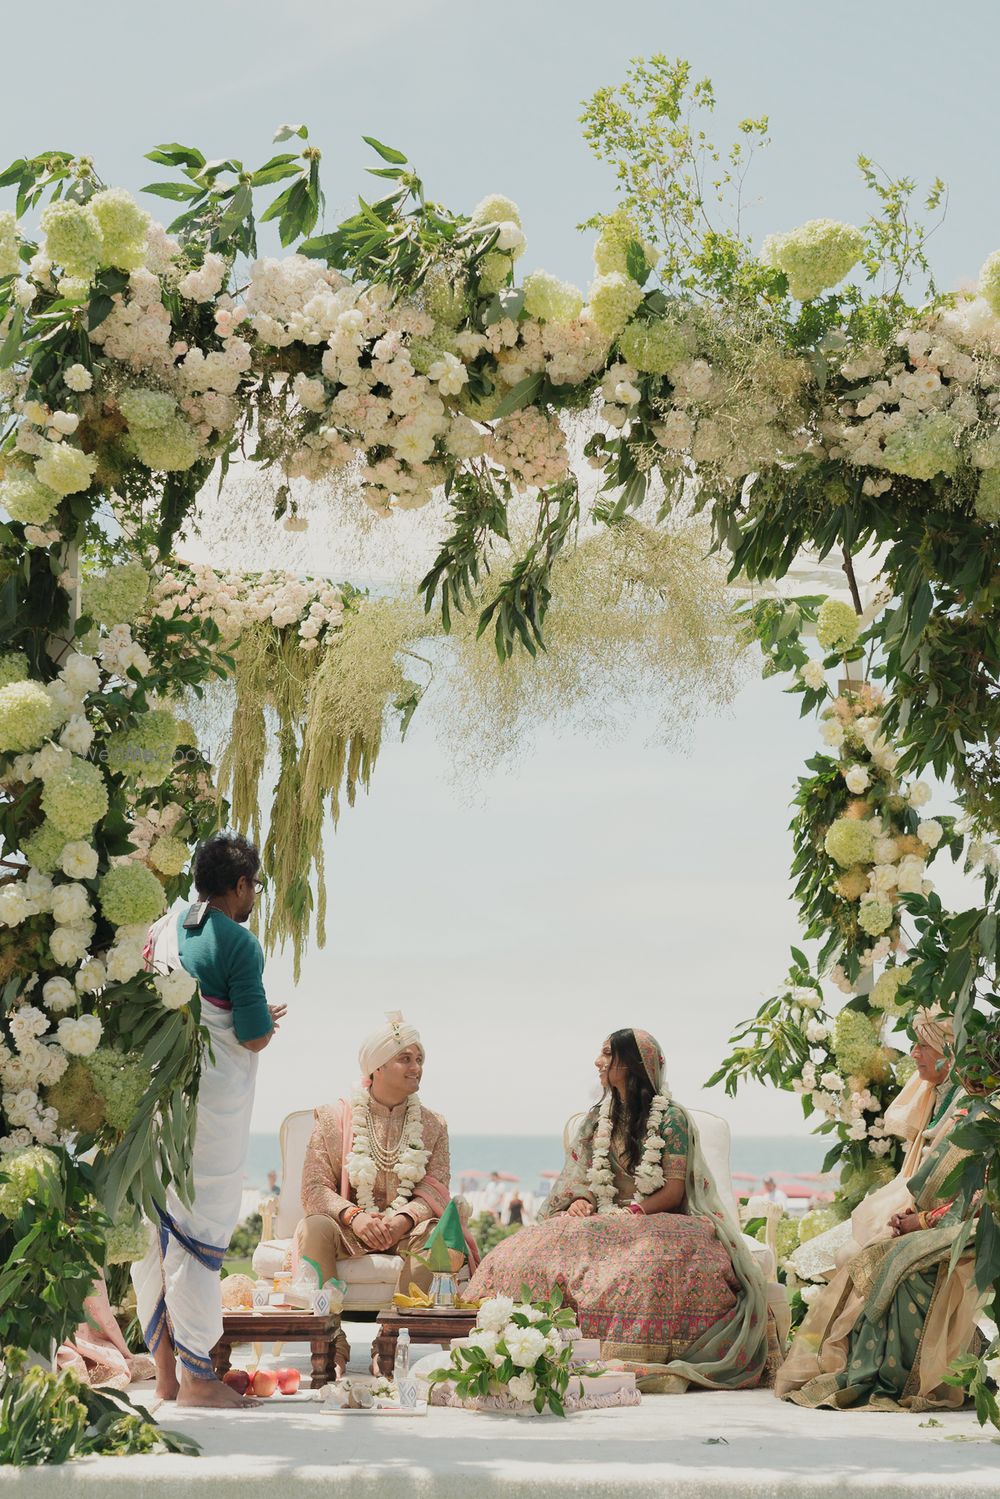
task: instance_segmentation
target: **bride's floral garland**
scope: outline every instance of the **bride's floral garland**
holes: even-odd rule
[[[391,1218],[402,1210],[413,1194],[415,1186],[425,1175],[430,1152],[424,1147],[422,1113],[418,1095],[414,1094],[408,1099],[400,1143],[401,1151],[394,1163],[386,1159],[374,1142],[369,1093],[359,1087],[352,1096],[352,1147],[347,1162],[349,1180],[355,1191],[357,1203],[366,1214]],[[376,1206],[373,1189],[380,1168],[390,1171],[397,1177],[399,1188],[395,1199],[383,1211]]]
[[[613,1094],[609,1090],[601,1104],[594,1140],[592,1163],[586,1175],[599,1213],[605,1215],[621,1211],[616,1204],[616,1190],[609,1158],[612,1135],[612,1112]],[[633,1202],[649,1196],[663,1186],[665,1180],[662,1169],[663,1143],[661,1125],[671,1101],[670,1092],[660,1092],[652,1098],[641,1160],[635,1171],[636,1190]]]

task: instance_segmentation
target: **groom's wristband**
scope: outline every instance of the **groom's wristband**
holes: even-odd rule
[[[360,1206],[355,1205],[345,1210],[341,1218],[342,1227],[349,1228],[358,1216],[360,1216],[363,1210]]]

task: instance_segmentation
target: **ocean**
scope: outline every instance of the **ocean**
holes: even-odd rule
[[[534,1191],[542,1172],[560,1170],[563,1160],[561,1137],[542,1135],[452,1135],[451,1140],[452,1186],[457,1191],[462,1176],[478,1172],[486,1175],[495,1170],[517,1178],[523,1189]],[[791,1174],[818,1172],[830,1143],[829,1139],[804,1136],[760,1136],[744,1135],[734,1139],[732,1150],[732,1171],[759,1178],[771,1172]],[[253,1133],[250,1138],[246,1177],[246,1188],[264,1189],[269,1169],[280,1174],[280,1153],[277,1133]]]

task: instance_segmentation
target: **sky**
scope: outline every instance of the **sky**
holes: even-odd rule
[[[684,57],[715,82],[721,143],[742,116],[769,114],[773,143],[753,175],[747,224],[756,238],[820,215],[860,222],[869,211],[853,160],[863,150],[895,174],[946,178],[951,191],[947,218],[931,244],[939,284],[967,282],[997,244],[998,159],[993,142],[998,15],[991,3],[952,3],[945,26],[935,0],[746,3],[632,0],[626,8],[588,0],[509,0],[502,8],[464,0],[351,0],[172,0],[167,20],[131,0],[49,1],[42,51],[33,13],[21,7],[4,25],[8,53],[33,62],[5,74],[0,162],[52,147],[90,153],[105,181],[136,191],[165,174],[141,153],[169,140],[259,165],[279,124],[305,122],[322,153],[328,229],[371,187],[366,133],[406,151],[435,197],[466,211],[488,192],[506,192],[520,204],[529,246],[521,268],[541,267],[586,285],[592,239],[573,226],[614,202],[610,170],[590,157],[578,124],[582,101],[597,87],[622,80],[629,58],[661,51]],[[329,840],[330,922],[326,950],[310,950],[297,986],[287,956],[268,960],[268,992],[291,1006],[285,1026],[262,1060],[254,1128],[273,1129],[287,1111],[337,1097],[355,1076],[358,1041],[386,1008],[401,1008],[422,1030],[429,1050],[423,1097],[461,1133],[551,1133],[592,1097],[592,1061],[607,1030],[632,1023],[654,1030],[665,1050],[671,1087],[681,1100],[722,1113],[745,1134],[802,1133],[797,1100],[756,1087],[732,1101],[700,1091],[731,1031],[782,979],[797,930],[787,882],[789,799],[816,732],[776,683],[751,679],[729,714],[701,718],[686,754],[650,743],[647,705],[633,705],[610,742],[546,730],[526,759],[496,771],[470,800],[450,779],[447,746],[419,714],[403,746],[389,734],[370,790]],[[251,567],[282,545],[278,534],[256,535]],[[938,880],[944,899],[964,899],[959,877]]]

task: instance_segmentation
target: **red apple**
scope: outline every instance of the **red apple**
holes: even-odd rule
[[[235,1389],[241,1395],[245,1395],[251,1384],[251,1376],[247,1370],[240,1368],[231,1368],[223,1377],[223,1382]]]
[[[252,1394],[256,1397],[269,1398],[274,1394],[278,1381],[275,1371],[267,1369],[257,1369],[253,1375],[252,1384]]]
[[[278,1369],[276,1373],[279,1391],[283,1395],[291,1395],[297,1393],[300,1383],[301,1376],[299,1370],[291,1367]]]

